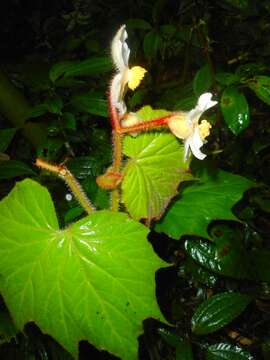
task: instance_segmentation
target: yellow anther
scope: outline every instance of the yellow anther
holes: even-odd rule
[[[208,122],[206,120],[202,120],[200,124],[199,125],[199,131],[201,139],[204,140],[208,135],[209,137],[210,131],[210,130],[212,127],[212,125]]]
[[[129,68],[128,79],[128,87],[132,90],[136,89],[138,87],[142,80],[144,76],[147,71],[142,67],[138,66],[135,66],[130,69]]]

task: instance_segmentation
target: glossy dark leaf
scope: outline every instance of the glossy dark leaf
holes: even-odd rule
[[[224,246],[224,250],[219,249],[216,245],[210,242],[199,240],[187,240],[185,243],[185,248],[186,250],[193,260],[202,266],[218,274],[231,277],[238,279],[248,279],[253,278],[248,256],[244,250],[237,247],[235,248],[231,246],[226,247],[226,245]]]
[[[243,131],[249,124],[250,117],[249,112],[249,107],[248,103],[244,94],[239,91],[236,87],[232,86],[225,89],[222,95],[221,102],[221,109],[226,123],[230,130],[236,135]]]
[[[213,287],[216,283],[218,279],[217,275],[212,273],[209,271],[204,267],[194,261],[193,261],[191,257],[188,257],[185,262],[184,266],[184,270],[186,275],[186,277],[188,280],[192,279],[192,281],[198,283],[198,282],[207,286],[208,287]]]
[[[243,311],[251,300],[251,297],[249,296],[237,293],[221,293],[211,297],[200,305],[195,312],[191,320],[192,324],[192,331],[196,334],[201,335],[211,333],[216,331],[232,321],[236,317]]]
[[[216,344],[208,346],[206,354],[206,360],[222,360],[220,359],[227,360],[253,360],[254,358],[245,350],[237,346],[232,345],[228,343],[218,343],[220,344]]]

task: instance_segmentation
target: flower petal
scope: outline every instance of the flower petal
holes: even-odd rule
[[[210,93],[204,93],[199,97],[197,106],[200,110],[200,111],[204,112],[210,108],[216,105],[217,103],[217,101],[212,101],[211,99],[213,95]]]
[[[184,142],[184,160],[188,160],[187,159],[189,155],[189,153],[190,143],[191,137],[187,138]]]
[[[110,92],[111,96],[112,104],[118,111],[120,115],[123,115],[126,111],[126,106],[124,101],[123,100],[122,88],[123,80],[123,74],[121,73],[117,73],[114,77],[111,84]]]
[[[124,71],[127,66],[128,68],[128,65],[130,50],[126,42],[126,40],[128,36],[126,30],[126,25],[122,25],[112,40],[111,49],[112,58],[115,65],[119,72],[120,72]]]
[[[217,101],[212,101],[211,99],[213,95],[210,93],[203,93],[199,98],[196,107],[189,112],[188,115],[190,124],[194,124],[198,122],[201,116],[205,111],[214,106],[217,104]]]
[[[203,145],[203,142],[200,136],[199,129],[200,128],[196,127],[193,133],[190,137],[189,140],[189,144],[192,152],[194,156],[200,160],[202,160],[207,156],[201,152],[200,149]]]

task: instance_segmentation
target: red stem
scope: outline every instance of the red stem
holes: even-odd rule
[[[112,128],[116,130],[117,132],[120,128],[120,126],[119,115],[116,108],[113,106],[112,101],[111,89],[109,90],[108,99],[108,103],[109,113],[111,121]]]
[[[163,126],[167,126],[169,119],[170,119],[177,114],[174,113],[171,113],[171,114],[149,121],[140,122],[140,123],[130,126],[125,127],[121,127],[116,131],[121,134],[127,133],[130,133],[142,131],[146,131],[151,129]]]

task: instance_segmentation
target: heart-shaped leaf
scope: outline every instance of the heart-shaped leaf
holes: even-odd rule
[[[159,218],[163,213],[168,203],[177,193],[177,187],[181,181],[193,178],[187,171],[189,163],[184,161],[183,146],[172,134],[161,131],[142,133],[136,137],[126,136],[124,140],[124,154],[130,158],[127,162],[124,169],[124,179],[122,183],[122,195],[123,201],[129,213],[134,219],[149,218]],[[161,110],[153,110],[150,106],[146,106],[136,113],[139,118],[146,121],[158,117],[165,116],[168,112]]]
[[[55,210],[48,191],[33,180],[26,180],[18,184],[0,204],[0,257],[0,282],[1,292],[17,327],[23,329],[24,324],[33,320],[42,331],[51,335],[72,354],[77,357],[79,340],[87,340],[100,349],[104,349],[126,360],[137,359],[137,338],[142,332],[142,320],[148,317],[162,318],[155,297],[155,271],[164,264],[154,253],[147,239],[148,228],[130,219],[126,214],[107,211],[96,212],[62,230],[58,226]]]

